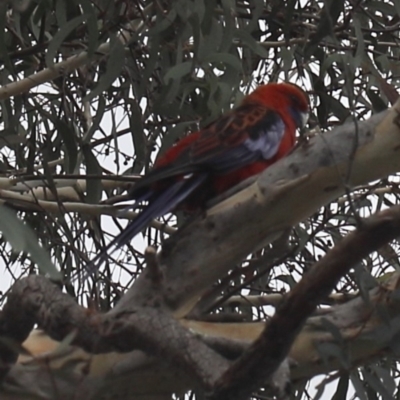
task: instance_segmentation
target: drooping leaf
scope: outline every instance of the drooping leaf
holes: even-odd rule
[[[88,57],[91,58],[95,52],[98,46],[98,34],[97,19],[92,3],[88,0],[79,0],[79,3],[83,10],[87,25],[88,29],[88,34],[87,49]]]
[[[353,371],[355,372],[350,373],[350,379],[353,385],[358,398],[361,400],[369,400],[366,393],[365,389],[361,380],[359,376],[357,371]]]
[[[52,39],[48,47],[45,58],[48,67],[52,67],[54,64],[55,57],[60,48],[62,44],[71,33],[86,19],[86,15],[82,15],[78,16],[71,20],[67,22],[64,26],[60,27],[60,28],[56,34]]]
[[[86,173],[89,175],[101,177],[102,171],[98,161],[92,152],[92,150],[86,145],[82,146],[82,151],[85,161],[86,169]],[[98,204],[101,199],[102,191],[101,179],[86,179],[86,187],[87,189],[85,198],[87,203]]]
[[[176,65],[167,71],[167,72],[164,77],[164,81],[168,82],[172,80],[178,80],[180,79],[191,72],[193,65],[193,63],[189,61],[185,61],[180,64]]]
[[[27,253],[33,261],[37,264],[39,271],[43,274],[47,275],[51,278],[57,280],[61,278],[60,274],[52,262],[46,250],[43,249],[39,244],[35,234],[30,228],[17,217],[15,213],[8,208],[0,205],[0,230],[12,247],[15,253],[23,252]]]
[[[139,173],[143,168],[147,151],[145,138],[142,121],[142,115],[141,111],[139,107],[135,101],[130,102],[131,107],[130,111],[131,111],[129,122],[135,153],[135,157],[134,166],[132,172],[135,173]]]
[[[250,33],[243,30],[237,29],[235,32],[234,36],[238,38],[239,39],[256,54],[262,57],[267,58],[268,58],[269,54],[267,50],[250,35]]]
[[[310,39],[305,47],[304,52],[308,58],[316,49],[319,42],[329,35],[334,35],[334,27],[340,15],[344,10],[344,0],[324,0],[324,7],[321,13],[321,17],[317,28],[314,34],[310,36]]]
[[[332,400],[346,400],[349,387],[349,377],[347,374],[343,374],[338,381],[338,384],[335,392],[332,398]]]
[[[125,49],[123,45],[119,39],[114,36],[110,40],[110,50],[106,66],[106,70],[104,74],[102,74],[96,86],[89,94],[84,97],[83,102],[87,101],[88,102],[103,92],[107,90],[112,83],[118,78],[124,66],[125,60]]]

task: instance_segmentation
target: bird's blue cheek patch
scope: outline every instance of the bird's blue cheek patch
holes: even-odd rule
[[[269,159],[275,156],[277,152],[285,131],[285,126],[283,121],[280,119],[274,124],[269,126],[265,131],[261,131],[256,139],[248,139],[243,142],[249,151],[261,153],[263,159]]]

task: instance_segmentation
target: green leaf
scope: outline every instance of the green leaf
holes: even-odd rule
[[[353,17],[353,24],[356,35],[357,41],[357,48],[356,53],[353,59],[354,61],[354,65],[356,66],[360,66],[365,56],[365,51],[364,38],[361,27],[361,23],[357,17]]]
[[[367,370],[365,368],[363,371],[363,376],[366,383],[372,388],[375,393],[379,393],[379,394],[383,400],[393,400],[393,393],[390,393],[387,387],[383,385],[381,381],[374,375]],[[392,386],[393,388],[393,383],[389,386],[389,390]]]
[[[343,338],[340,331],[337,326],[327,319],[326,318],[322,318],[321,320],[321,324],[327,332],[329,332],[332,336],[334,340],[338,343],[343,344]]]
[[[344,106],[340,101],[333,96],[327,93],[321,93],[320,97],[321,103],[321,107],[323,103],[327,111],[338,117],[341,122],[345,121],[346,119],[350,114],[349,109]]]
[[[85,14],[78,16],[69,21],[64,25],[60,27],[60,28],[49,44],[45,58],[46,64],[48,67],[52,67],[54,64],[54,59],[59,48],[66,38],[88,17]]]
[[[37,7],[36,7],[34,12],[32,15],[32,20],[33,24],[37,26],[40,22],[43,17],[47,12],[52,10],[52,5],[50,0],[39,0]]]
[[[172,146],[176,141],[182,137],[187,128],[193,125],[192,121],[188,122],[181,122],[177,124],[172,128],[168,130],[168,132],[163,138],[161,148],[159,154],[160,155],[162,155],[164,151]]]
[[[223,35],[221,41],[221,45],[219,49],[220,53],[226,53],[232,46],[232,41],[235,30],[235,20],[234,16],[235,10],[235,4],[229,0],[221,0],[222,10],[223,8],[224,20]]]
[[[350,374],[350,378],[355,390],[359,400],[368,400],[368,398],[364,388],[363,384],[358,375],[358,373],[359,372],[355,371]]]
[[[88,101],[88,102],[109,88],[113,82],[117,79],[121,72],[125,62],[125,48],[120,41],[113,35],[110,41],[110,47],[111,47],[106,67],[106,71],[100,78],[98,83],[94,89],[90,93],[84,97],[83,102]]]
[[[342,348],[338,344],[329,342],[324,342],[316,344],[316,346],[318,351],[325,365],[329,366],[333,359],[337,359],[340,363],[342,367],[346,369],[349,368],[349,363],[347,355]]]
[[[207,55],[204,60],[205,62],[214,63],[218,63],[227,64],[233,67],[233,68],[237,70],[241,70],[242,69],[242,65],[241,60],[234,56],[234,55],[227,53],[213,53],[208,55]]]
[[[93,119],[90,127],[88,131],[83,137],[82,141],[84,142],[82,143],[89,143],[94,134],[97,130],[105,114],[106,103],[104,98],[105,97],[101,96],[98,99],[97,110],[96,114]]]
[[[335,392],[332,398],[332,400],[346,400],[347,398],[347,394],[349,386],[349,378],[348,374],[345,374],[339,379],[337,387]]]
[[[239,39],[256,54],[264,58],[268,58],[269,57],[269,53],[266,49],[253,38],[249,32],[243,30],[237,29],[235,32],[235,36]]]
[[[372,104],[373,108],[373,112],[376,113],[386,110],[388,106],[381,97],[378,93],[370,89],[369,88],[366,92],[368,97]]]
[[[55,3],[55,13],[58,25],[58,26],[62,26],[67,23],[67,5],[65,1],[66,0],[57,0]]]
[[[282,4],[286,3],[283,11],[285,16],[284,20],[284,24],[283,28],[284,36],[286,40],[289,40],[293,37],[291,36],[293,24],[293,19],[295,11],[295,7],[297,2],[297,0],[288,0]]]
[[[133,173],[137,173],[141,171],[143,167],[145,162],[146,152],[146,144],[144,131],[142,121],[142,113],[140,108],[134,100],[129,101],[131,108],[131,113],[129,121],[133,143],[134,144],[135,156],[134,166],[132,170]]]
[[[101,179],[87,179],[86,182],[87,187],[86,194],[85,198],[87,203],[98,204],[101,199],[102,193],[102,188]],[[102,170],[96,158],[88,145],[84,145],[82,148],[83,155],[85,160],[86,170],[87,175],[91,175],[102,176]]]
[[[3,147],[12,147],[16,145],[16,144],[20,144],[24,143],[26,139],[24,136],[16,134],[14,128],[5,128],[7,129],[0,130],[0,149]]]
[[[260,1],[256,0],[250,0],[250,6],[252,10],[251,15],[251,19],[248,23],[246,27],[246,31],[252,32],[259,29],[259,21],[261,16],[264,11],[264,3]]]
[[[354,266],[354,281],[357,285],[360,291],[361,296],[366,303],[370,305],[370,290],[377,286],[378,284],[376,280],[362,263],[359,263]]]
[[[316,31],[310,38],[304,49],[304,54],[308,57],[314,52],[318,44],[322,40],[327,36],[332,35],[330,36],[334,37],[334,30],[333,30],[340,15],[344,10],[344,0],[325,0],[325,5],[321,13],[321,17]]]
[[[391,393],[394,393],[396,389],[396,383],[390,373],[390,370],[379,365],[371,365],[371,369],[375,372],[376,375],[382,382],[387,391]]]
[[[157,18],[155,22],[156,22],[153,28],[150,29],[147,34],[150,36],[151,35],[157,35],[171,26],[175,20],[177,16],[177,13],[175,9],[173,9],[165,16],[160,13],[158,13]]]
[[[61,275],[52,262],[46,250],[45,250],[39,245],[35,234],[29,226],[19,219],[13,211],[4,206],[0,206],[0,230],[12,247],[15,252],[23,252],[29,254],[30,258],[37,264],[39,271],[43,274],[47,274],[51,279],[60,280]]]
[[[2,64],[6,67],[9,72],[12,72],[14,69],[13,65],[8,55],[8,51],[6,41],[6,36],[10,34],[6,29],[6,22],[7,18],[6,14],[8,9],[8,2],[0,2],[0,60]]]
[[[88,31],[88,50],[87,48],[88,57],[91,58],[95,52],[98,47],[98,37],[97,18],[95,13],[94,8],[89,0],[79,0],[79,4],[80,4],[84,12],[84,17],[85,15]]]
[[[59,118],[55,109],[52,107],[52,113],[48,112],[44,110],[41,110],[41,114],[50,120],[54,125],[61,137],[64,145],[65,146],[66,156],[65,168],[67,173],[71,173],[74,172],[77,162],[77,158],[78,154],[76,141],[75,138],[74,127]]]
[[[164,77],[165,82],[167,83],[172,80],[178,80],[182,78],[184,76],[188,74],[192,71],[193,62],[191,61],[187,61],[176,65],[168,70]]]
[[[204,0],[197,0],[192,3],[193,9],[193,14],[191,15],[191,19],[193,16],[197,16],[196,17],[200,23],[202,22],[206,12],[205,4]]]
[[[73,127],[68,125],[68,124],[61,120],[57,120],[55,124],[56,128],[58,132],[62,138],[65,149],[65,162],[64,164],[66,173],[73,173],[77,165],[78,152]]]
[[[221,43],[222,38],[223,34],[223,28],[218,20],[212,18],[207,26],[202,28],[203,39],[199,45],[197,56],[197,59],[201,62],[209,54],[217,52]]]
[[[293,56],[294,48],[290,48],[282,47],[280,50],[280,55],[282,59],[283,63],[283,69],[285,73],[285,79],[289,79],[289,72],[292,68],[294,55]]]
[[[188,20],[188,23],[191,25],[193,38],[193,53],[194,57],[197,57],[199,49],[201,46],[203,39],[203,37],[200,28],[200,23],[201,21],[199,17],[194,12]],[[181,40],[179,44],[182,48],[182,45]],[[204,3],[201,1],[197,2],[200,3]]]
[[[287,284],[291,288],[293,288],[296,284],[297,283],[294,278],[290,275],[284,275],[283,274],[276,276],[275,279],[283,282]]]
[[[397,16],[400,16],[400,3],[398,1],[394,1],[393,4],[395,8]]]

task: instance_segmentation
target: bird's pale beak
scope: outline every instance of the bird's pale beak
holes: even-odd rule
[[[301,112],[300,114],[301,124],[300,129],[304,129],[304,128],[306,125],[308,121],[309,117],[309,113],[308,111],[306,112]]]

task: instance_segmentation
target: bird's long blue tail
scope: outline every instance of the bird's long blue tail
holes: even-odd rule
[[[143,201],[148,201],[148,205],[144,207],[137,217],[128,224],[126,228],[122,231],[91,261],[85,266],[84,270],[76,274],[72,279],[72,281],[80,280],[84,281],[96,271],[100,268],[103,263],[114,251],[128,243],[150,223],[154,219],[170,212],[174,210],[177,205],[185,199],[202,183],[206,180],[208,174],[200,174],[196,176],[188,176],[187,179],[183,179],[175,182],[164,190],[160,192],[147,194],[136,201],[131,208],[134,210],[138,208]]]

